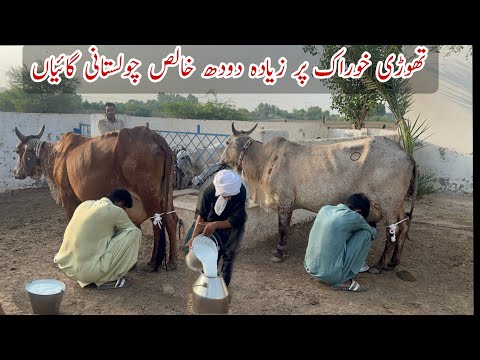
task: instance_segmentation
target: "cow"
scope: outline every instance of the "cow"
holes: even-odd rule
[[[232,121],[232,134],[227,141],[225,150],[221,158],[221,163],[232,167],[243,176],[248,186],[249,197],[265,210],[278,210],[279,237],[272,261],[279,262],[284,261],[287,242],[287,234],[293,210],[299,208],[318,212],[323,205],[343,203],[348,196],[354,193],[363,192],[371,199],[372,209],[367,221],[376,223],[382,220],[392,227],[387,227],[386,234],[388,240],[380,259],[374,267],[377,273],[384,269],[391,270],[399,264],[403,247],[410,226],[417,189],[418,177],[417,167],[413,158],[396,142],[385,137],[370,137],[348,140],[331,144],[302,145],[277,136],[265,144],[254,140],[249,136],[255,129],[258,124],[248,131],[237,131]],[[404,210],[404,200],[413,179],[414,187],[410,212],[406,214]],[[393,224],[403,220],[397,225],[393,228]]]
[[[64,133],[58,142],[47,142],[40,139],[46,127],[44,124],[38,134],[25,136],[15,126],[15,132],[20,141],[16,148],[18,159],[14,173],[14,177],[21,180],[29,177],[39,179],[44,175],[49,186],[52,197],[65,209],[67,220],[71,219],[76,208],[82,201],[100,199],[116,188],[126,188],[132,196],[133,202],[132,208],[126,210],[129,217],[138,227],[147,219],[152,218],[154,241],[151,259],[143,269],[150,272],[158,270],[164,258],[166,245],[165,232],[166,227],[169,239],[169,252],[167,269],[175,269],[177,257],[176,230],[178,218],[173,209],[173,174],[175,155],[163,137],[157,133],[144,126],[125,128],[92,138],[70,132]],[[158,220],[163,223],[160,230]]]
[[[184,148],[179,149],[177,153],[177,171],[181,177],[183,187],[192,185],[193,179],[206,171],[213,165],[217,165],[224,150],[224,145],[221,143],[217,143],[208,147],[202,148],[197,148],[190,152]]]

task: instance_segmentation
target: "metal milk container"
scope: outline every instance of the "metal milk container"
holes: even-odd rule
[[[228,314],[228,308],[230,301],[230,296],[225,282],[221,273],[217,273],[217,277],[209,277],[203,274],[203,271],[193,286],[192,310],[194,314]]]
[[[218,252],[219,247],[217,239],[212,235],[210,238],[203,235],[198,235],[193,241],[191,253],[186,257],[187,265],[193,270],[200,272],[200,275],[192,287],[192,310],[194,314],[227,314],[230,301],[230,296],[222,274],[215,269],[216,276],[212,276],[212,269],[206,269],[211,271],[207,276],[204,272],[206,264],[202,263],[203,268],[197,264],[202,262],[192,254],[195,248],[199,249],[198,239],[205,244],[208,244],[210,249]]]

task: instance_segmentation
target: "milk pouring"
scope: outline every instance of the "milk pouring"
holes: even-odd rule
[[[192,310],[194,314],[228,314],[228,305],[230,301],[228,290],[222,275],[217,269],[218,251],[219,250],[218,243],[212,234],[212,239],[203,235],[198,235],[193,241],[192,246],[192,250],[203,265],[203,270],[193,286]]]

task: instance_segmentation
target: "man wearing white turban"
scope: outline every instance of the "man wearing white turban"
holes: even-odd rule
[[[193,240],[201,233],[206,236],[214,235],[219,242],[220,247],[218,257],[218,261],[222,260],[221,272],[227,286],[229,286],[232,274],[234,257],[239,243],[243,237],[245,224],[247,217],[245,206],[247,199],[245,186],[242,183],[239,174],[232,170],[221,170],[215,176],[212,182],[206,183],[197,203],[197,217],[186,237],[187,242],[186,246],[191,249]]]

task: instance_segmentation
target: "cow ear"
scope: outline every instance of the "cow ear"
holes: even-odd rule
[[[33,169],[36,164],[36,158],[32,150],[28,149],[24,152],[22,160],[24,172],[29,176],[31,175]]]

